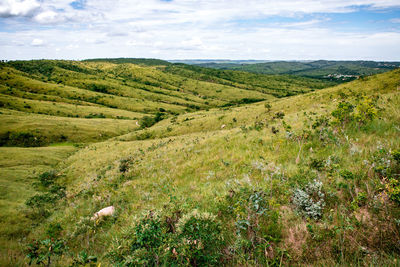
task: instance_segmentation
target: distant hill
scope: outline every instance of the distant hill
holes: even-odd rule
[[[252,64],[259,63],[272,62],[269,60],[238,60],[220,59],[189,59],[185,60],[168,60],[168,62],[175,63],[192,64],[190,65],[197,64],[206,64],[210,63],[223,64]]]
[[[140,58],[98,58],[94,59],[87,59],[82,61],[85,62],[106,62],[118,64],[123,64],[128,63],[140,65],[151,66],[163,65],[167,65],[171,64],[170,62],[158,59]]]
[[[220,62],[194,63],[198,66],[217,69],[247,71],[247,72],[267,74],[287,74],[305,77],[328,80],[338,82],[343,82],[353,80],[360,76],[382,73],[400,67],[400,62],[386,62],[364,61],[335,61],[319,60],[317,61],[282,61],[258,63],[253,64],[230,62]]]
[[[79,142],[99,141],[131,131],[137,128],[151,125],[164,118],[198,110],[239,105],[295,95],[321,89],[332,84],[313,79],[286,75],[267,75],[227,70],[217,70],[182,64],[172,64],[165,61],[152,59],[97,59],[85,61],[43,60],[0,62],[0,108],[4,109],[1,116],[0,145],[40,146],[64,141]],[[89,123],[88,120],[97,120],[98,123]],[[80,134],[74,134],[78,129]]]

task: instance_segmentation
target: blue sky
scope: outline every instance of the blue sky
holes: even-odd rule
[[[205,0],[201,1],[187,0],[18,0],[0,0],[0,59],[28,59],[41,58],[80,59],[100,57],[142,57],[168,59],[238,59],[293,60],[330,59],[339,60],[373,60],[400,61],[400,0],[371,1],[367,0],[327,0],[323,1],[311,0]]]

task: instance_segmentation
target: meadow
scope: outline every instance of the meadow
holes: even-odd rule
[[[400,223],[400,73],[399,69],[332,86],[332,82],[304,77],[257,74],[228,70],[217,70],[153,60],[101,59],[81,62],[67,61],[36,61],[3,63],[0,70],[1,136],[0,158],[1,220],[0,266],[23,266],[29,263],[47,266],[208,266],[348,266],[397,266],[399,261]],[[90,220],[96,211],[111,205],[117,210],[113,216]]]

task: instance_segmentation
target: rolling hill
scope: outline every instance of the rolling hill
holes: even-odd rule
[[[0,266],[22,266],[30,261],[39,265],[50,260],[54,266],[83,266],[93,264],[105,266],[203,266],[362,265],[395,266],[399,261],[400,181],[400,69],[395,70],[326,88],[333,83],[315,79],[285,75],[269,75],[227,70],[218,70],[180,64],[165,64],[159,61],[129,61],[125,59],[103,59],[91,61],[37,61],[7,62],[0,67],[1,108],[0,201]],[[115,207],[115,215],[100,219],[91,219],[94,213],[110,205]]]
[[[400,62],[385,62],[363,61],[335,61],[319,60],[317,61],[281,61],[258,63],[251,64],[243,63],[218,63],[213,62],[201,63],[196,63],[197,66],[212,68],[216,69],[233,70],[248,71],[246,72],[269,74],[287,74],[305,77],[311,77],[317,79],[327,80],[340,83],[353,80],[359,76],[371,75],[385,72],[400,67]]]
[[[143,126],[148,125],[161,118],[198,110],[204,110],[216,107],[224,107],[255,102],[317,90],[330,85],[317,80],[275,75],[259,75],[229,71],[216,71],[185,65],[174,65],[160,60],[138,59],[100,59],[81,62],[73,61],[13,61],[0,64],[0,108],[4,109],[1,119],[3,127],[0,127],[1,144],[18,145],[18,139],[24,138],[24,134],[29,133],[25,138],[38,139],[32,145],[39,144],[44,145],[56,142],[82,142],[104,140],[108,138],[132,131],[140,125],[138,121],[145,119]],[[47,127],[40,127],[44,120]],[[60,136],[53,132],[63,132]],[[103,126],[95,122],[101,122]],[[91,134],[94,130],[97,134]]]

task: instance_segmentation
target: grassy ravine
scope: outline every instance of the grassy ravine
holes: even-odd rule
[[[178,110],[150,128],[135,131],[122,135],[123,131],[110,134],[114,138],[82,147],[64,146],[33,148],[1,148],[2,187],[6,185],[1,208],[4,214],[13,214],[3,220],[0,266],[16,266],[26,264],[26,246],[36,240],[56,239],[66,245],[62,255],[52,255],[51,261],[54,266],[85,265],[90,261],[85,255],[96,256],[100,265],[206,265],[270,266],[291,265],[356,265],[397,266],[399,258],[400,226],[399,185],[394,182],[399,179],[399,164],[393,151],[400,150],[400,69],[322,90],[280,99],[271,96],[268,101],[240,106],[210,107],[206,110],[180,114]],[[341,102],[346,101],[358,106],[376,98],[377,114],[372,118],[334,124],[332,114]],[[321,210],[316,209],[314,217],[298,208],[295,196],[299,189],[306,191],[307,186],[315,180],[323,183],[313,200],[322,199],[325,204]],[[66,118],[75,126],[80,119],[83,126],[75,131],[79,133],[97,120],[116,124],[107,128],[122,127],[119,123],[133,120]],[[94,222],[89,219],[97,210],[110,205],[116,206],[116,216]],[[30,207],[23,204],[34,195],[52,194],[55,200],[38,202]],[[16,111],[8,106],[1,110],[2,120],[6,116],[29,116],[23,111]],[[66,186],[65,195],[50,192],[53,185]],[[50,169],[54,170],[51,180],[41,180],[39,174]],[[44,116],[65,122],[55,115],[30,114],[38,119]],[[109,63],[92,63],[103,68],[119,68]],[[195,69],[185,68],[178,71],[187,76]],[[16,197],[14,188],[21,184],[23,188]],[[189,222],[198,227],[198,231],[190,232]],[[80,142],[89,143],[95,141],[91,136]],[[178,72],[175,66],[167,66],[169,72]],[[93,131],[103,129],[100,123]],[[32,157],[30,162],[23,157]]]

